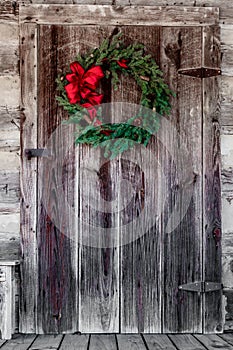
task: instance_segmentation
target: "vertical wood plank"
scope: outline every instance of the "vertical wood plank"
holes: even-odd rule
[[[73,27],[48,26],[40,26],[39,55],[39,83],[38,130],[38,148],[51,148],[52,158],[39,158],[38,163],[39,172],[38,177],[38,233],[37,237],[38,243],[38,296],[37,333],[57,333],[74,332],[78,330],[78,323],[77,310],[78,306],[77,289],[78,257],[77,234],[75,230],[73,211],[74,201],[74,186],[75,156],[73,140],[73,130],[69,128],[69,133],[65,133],[65,128],[59,127],[66,114],[59,108],[55,99],[56,93],[56,79],[59,73],[68,68],[67,64],[73,61],[73,55],[72,40],[75,38],[71,35]]]
[[[167,82],[176,95],[171,101],[172,108],[169,120],[175,131],[166,134],[165,145],[174,150],[173,160],[169,154],[164,153],[163,162],[165,170],[165,178],[167,178],[167,185],[168,194],[163,215],[164,271],[163,314],[163,332],[173,333],[182,332],[202,332],[201,296],[196,293],[190,293],[179,290],[179,285],[202,280],[202,203],[201,199],[202,187],[202,154],[200,146],[202,142],[202,87],[200,79],[179,75],[177,70],[187,68],[201,66],[202,38],[201,28],[163,27],[161,37],[161,65]],[[165,232],[166,225],[174,209],[177,204],[176,216],[172,218],[171,225],[174,221],[180,224],[170,232]],[[186,204],[188,192],[191,191],[190,202]],[[185,178],[185,173],[189,173],[189,179]],[[178,142],[176,132],[181,140]]]
[[[79,172],[80,210],[79,208],[80,222],[79,234],[81,235],[80,254],[80,269],[79,273],[80,283],[80,331],[87,333],[106,333],[119,332],[119,247],[112,247],[111,237],[108,238],[108,229],[111,229],[114,220],[111,213],[118,208],[113,208],[113,204],[117,195],[115,188],[118,180],[117,176],[116,165],[103,157],[103,153],[99,148],[95,149],[83,145],[80,149]],[[86,52],[94,47],[98,47],[104,38],[108,38],[111,34],[114,28],[112,27],[84,27],[79,30],[85,31],[80,52]],[[106,103],[111,101],[111,87],[108,82],[103,82],[102,91],[105,95],[104,102]],[[106,241],[103,237],[103,232],[106,232]],[[96,244],[92,243],[96,240]]]
[[[21,287],[20,318],[20,332],[31,333],[35,332],[35,317],[36,303],[37,281],[38,270],[37,269],[37,256],[36,249],[37,245],[36,238],[37,204],[37,162],[36,158],[29,160],[25,157],[25,148],[37,148],[37,30],[36,25],[28,24],[23,24],[20,28],[20,54],[21,58],[20,63],[21,85],[21,176],[20,180],[21,194],[21,243],[22,251],[21,274]]]
[[[159,184],[160,170],[158,166],[158,154],[156,154],[156,142],[150,144],[147,150],[143,150],[143,146],[136,146],[122,155],[120,161],[121,172],[120,176],[128,182],[122,182],[121,194],[119,198],[123,210],[119,213],[120,231],[120,238],[122,242],[128,240],[128,243],[121,246],[121,256],[120,260],[121,278],[121,332],[126,333],[135,333],[139,332],[150,333],[161,331],[161,304],[162,288],[161,265],[161,232],[157,226],[158,222],[155,218],[153,225],[148,229],[148,221],[151,215],[156,218],[158,212],[151,212],[150,208],[150,204],[158,210],[161,190]],[[121,27],[126,45],[136,42],[144,44],[148,53],[152,55],[159,65],[160,27],[132,27]],[[112,101],[139,104],[140,100],[141,92],[138,88],[136,82],[130,77],[122,77],[121,83],[117,92],[112,92]],[[128,216],[127,227],[124,222]],[[124,113],[122,117],[129,118]],[[127,205],[131,200],[132,206]],[[117,120],[118,123],[125,120]],[[139,238],[138,232],[142,233]]]
[[[1,266],[0,269],[0,274],[2,274],[4,281],[0,282],[0,334],[2,339],[11,339],[12,334],[14,330],[12,328],[12,274],[12,266]]]
[[[219,88],[219,78],[212,77],[203,80],[203,181],[204,185],[203,192],[203,240],[204,244],[203,248],[204,256],[204,281],[221,282],[221,199],[220,176],[221,167],[220,164],[220,134],[219,117],[220,111]],[[222,305],[222,290],[204,294],[204,333],[223,332]],[[209,67],[219,68],[220,64],[220,38],[219,27],[208,27],[203,29],[203,65]]]

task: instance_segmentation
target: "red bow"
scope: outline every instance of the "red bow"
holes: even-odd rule
[[[103,98],[103,94],[98,94],[94,91],[97,87],[99,82],[104,76],[101,66],[95,66],[86,71],[83,68],[78,62],[74,62],[70,64],[71,73],[66,75],[66,79],[68,80],[69,84],[65,86],[66,93],[71,104],[79,103],[83,100],[85,100],[92,105],[97,105],[101,103]]]

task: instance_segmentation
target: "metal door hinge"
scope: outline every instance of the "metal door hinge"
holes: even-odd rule
[[[0,272],[0,282],[5,282],[6,280],[6,276],[5,272],[1,271]]]
[[[193,292],[204,293],[216,291],[221,290],[223,287],[221,283],[211,282],[198,281],[196,282],[180,285],[179,288],[181,290]]]
[[[217,68],[199,67],[198,68],[182,69],[178,70],[178,73],[184,75],[200,78],[202,79],[205,78],[221,75],[221,70],[218,68]]]
[[[47,149],[25,149],[25,153],[29,161],[32,157],[50,157],[52,156],[51,152]]]

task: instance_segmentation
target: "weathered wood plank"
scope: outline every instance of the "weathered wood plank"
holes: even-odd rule
[[[0,75],[0,84],[1,88],[0,101],[0,106],[8,106],[11,108],[17,108],[19,105],[20,80],[18,75],[12,75],[14,76],[8,75]]]
[[[20,334],[15,334],[11,340],[10,340],[5,344],[1,347],[1,350],[28,350],[29,347],[32,343],[36,337],[36,335],[32,335],[30,334],[26,335]]]
[[[233,328],[233,289],[229,289],[225,288],[223,291],[223,295],[224,295],[223,299],[224,303],[224,310],[223,308],[225,320],[224,327],[224,331],[231,332],[232,332]]]
[[[156,1],[156,6],[174,6],[172,5],[179,6],[184,6],[185,4],[185,7],[190,6],[194,6],[195,4],[195,0],[186,0],[185,3],[181,0],[182,1],[166,0],[160,0]],[[139,6],[152,6],[155,4],[154,0],[128,0],[128,5]],[[117,5],[119,5],[121,4],[121,0],[117,0]]]
[[[126,350],[124,349],[131,350],[146,350],[143,340],[139,334],[138,335],[134,335],[118,334],[115,336],[117,337],[118,349],[121,350]]]
[[[228,344],[233,345],[233,333],[227,333],[219,335],[220,339],[221,338],[228,343]]]
[[[73,350],[86,350],[88,349],[89,337],[88,335],[65,335],[59,350],[68,350],[66,349]]]
[[[229,77],[225,76],[221,78],[221,87],[220,85],[221,91],[221,125],[233,125],[232,102],[233,104],[233,77]]]
[[[225,24],[232,24],[233,14],[233,8],[232,6],[230,7],[221,6],[220,19],[220,23]]]
[[[0,282],[0,334],[1,338],[6,339],[10,339],[13,332],[12,325],[13,321],[12,320],[12,266],[0,266],[0,274],[5,277],[4,281]]]
[[[16,234],[14,233],[19,233],[20,213],[1,213],[0,216],[1,220],[0,221],[0,232],[5,233],[10,233]]]
[[[16,263],[19,259],[19,250],[20,246],[19,241],[20,237],[18,232],[18,234],[14,233],[10,234],[11,233],[0,233],[0,265],[3,264],[8,265],[9,262],[9,265],[11,261]]]
[[[0,4],[0,22],[6,22],[7,20],[7,23],[12,22],[17,22],[18,20],[19,9],[18,5],[16,1],[6,0],[2,0]]]
[[[202,28],[176,28],[163,28],[161,40],[161,62],[166,80],[173,91],[177,92],[177,96],[171,99],[172,110],[169,119],[174,127],[172,132],[166,132],[165,147],[174,150],[171,161],[171,154],[165,154],[163,160],[166,171],[164,176],[168,179],[166,184],[168,193],[163,218],[165,231],[167,221],[174,210],[179,224],[173,230],[164,233],[164,283],[163,332],[173,333],[202,332],[202,313],[201,296],[196,293],[190,293],[179,290],[179,285],[202,280],[202,225],[201,221],[202,213],[202,203],[201,199],[202,187],[202,155],[200,146],[202,142],[202,80],[178,74],[179,69],[201,66],[202,53]],[[174,131],[179,132],[180,143],[177,143],[177,135]],[[178,187],[177,185],[176,173],[180,177]],[[184,180],[188,173],[183,173],[189,171],[189,180]],[[191,188],[187,186],[187,181],[190,181]],[[180,194],[182,187],[186,190]],[[190,192],[189,203],[186,202]],[[184,214],[182,208],[186,208]]]
[[[219,79],[215,77],[203,80],[203,172],[203,228],[204,276],[203,277],[205,281],[217,282],[221,283],[221,200],[220,175],[220,133],[219,120],[220,110],[219,89],[218,85]],[[222,293],[221,290],[210,293],[205,293],[203,306],[204,310],[204,333],[221,333],[223,330],[222,307]],[[218,27],[210,27],[203,30],[203,65],[209,67],[218,68],[220,65],[220,35]]]
[[[20,127],[20,116],[19,109],[12,109],[5,105],[0,107],[0,116],[1,114],[0,123],[0,127],[1,131],[9,131],[9,132],[17,130],[19,131]]]
[[[19,170],[20,166],[20,159],[19,154],[10,152],[0,151],[0,171],[15,171]]]
[[[221,147],[222,161],[221,163],[222,169],[229,170],[233,169],[232,168],[233,160],[233,135],[229,134],[227,135],[221,135]]]
[[[222,211],[223,229],[224,235],[230,234],[233,232],[232,227],[232,218],[231,220],[233,213],[233,200],[232,202],[233,197],[233,193],[231,191],[229,192],[223,192],[222,195]]]
[[[0,171],[0,212],[3,213],[9,213],[13,211],[19,212],[19,198],[20,194],[19,185],[19,173],[14,172]]]
[[[194,337],[199,341],[209,350],[216,350],[216,348],[229,349],[233,349],[233,346],[232,346],[217,335],[209,334],[211,335],[204,335],[198,334]]]
[[[17,24],[9,23],[1,23],[0,21],[0,31],[1,35],[0,40],[0,74],[8,73],[13,74],[18,73],[18,48],[19,44],[18,31],[18,26]]]
[[[163,293],[161,263],[161,232],[157,218],[159,217],[162,191],[161,176],[161,168],[158,164],[158,141],[154,141],[146,151],[143,146],[136,146],[123,154],[119,163],[120,167],[118,176],[124,180],[121,185],[119,201],[122,209],[119,214],[119,222],[120,238],[122,243],[120,264],[121,274],[121,333],[150,333],[161,332],[161,299]],[[125,42],[129,44],[136,40],[144,44],[150,54],[159,64],[160,40],[160,27],[143,28],[131,27],[121,27]],[[117,92],[112,91],[112,102],[121,102],[139,104],[141,93],[133,79],[122,77],[121,83]],[[120,118],[116,110],[116,122],[120,123],[129,117],[122,107],[123,112]],[[133,114],[133,107],[128,111]],[[147,224],[153,221],[149,228]],[[129,207],[128,203],[133,203]],[[152,221],[149,219],[153,215]]]
[[[39,335],[30,347],[29,350],[40,350],[45,349],[43,350],[52,349],[58,349],[63,337],[61,334],[59,335]]]
[[[58,5],[71,4],[84,4],[88,5],[90,4],[94,4],[97,2],[93,0],[46,0],[46,4],[54,4]],[[35,4],[45,4],[45,1],[43,0],[30,0],[30,3]],[[27,3],[25,0],[24,3]]]
[[[89,350],[95,350],[99,349],[104,350],[117,350],[117,346],[116,339],[115,335],[91,335],[90,343],[89,346]]]
[[[223,4],[221,0],[198,0],[195,2],[195,6],[211,6],[222,7],[222,3]],[[224,7],[229,8],[233,7],[232,6],[232,4],[231,0],[224,0]]]
[[[144,334],[146,335],[142,335],[142,336],[145,340],[148,350],[176,350],[176,348],[171,341],[167,335],[157,334]],[[182,350],[184,350],[183,348]]]
[[[233,232],[231,233],[223,234],[222,243],[222,254],[228,255],[229,254],[233,254],[233,243],[232,245],[233,239]],[[224,233],[224,229],[223,228],[223,231]],[[224,227],[224,225],[222,226]],[[224,276],[223,277],[224,279]],[[233,285],[232,286],[233,288]]]
[[[37,217],[36,213],[37,203],[37,159],[28,160],[25,156],[25,148],[37,148],[37,34],[36,25],[21,25],[20,29],[21,45],[20,49],[21,57],[20,67],[22,87],[21,92],[21,176],[20,180],[21,184],[21,234],[22,256],[21,282],[22,286],[20,316],[20,331],[24,333],[35,333],[35,319],[37,284],[37,277],[38,273],[36,261],[37,257],[36,248],[37,244],[36,239],[36,233]]]
[[[233,253],[225,253],[225,251],[222,255],[222,272],[223,276],[222,277],[222,281],[224,288],[233,288]],[[231,245],[232,247],[232,242]]]
[[[0,74],[3,75],[9,74],[13,75],[19,73],[19,63],[18,65],[19,59],[18,48],[18,44],[13,44],[9,41],[7,46],[5,42],[5,44],[2,44],[2,42],[0,42]]]
[[[175,335],[169,335],[169,337],[175,345],[176,346],[178,350],[204,350],[205,348],[200,342],[191,335],[189,334],[177,334]]]
[[[0,131],[0,151],[9,152],[16,152],[20,150],[20,135],[19,130],[16,130],[16,131],[9,133],[9,131]]]
[[[194,25],[213,25],[218,23],[219,12],[218,8],[200,8],[184,7],[180,8],[176,7],[135,6],[117,7],[106,5],[96,6],[98,5],[59,5],[59,9],[54,5],[22,5],[20,8],[20,22],[27,22],[41,24],[92,24],[101,25],[103,20],[109,24],[107,25],[131,25],[133,20],[135,25],[164,25],[185,25],[189,26]],[[136,17],[138,21],[134,21]]]
[[[80,257],[80,269],[79,274],[80,282],[80,331],[85,332],[97,332],[108,333],[119,332],[119,250],[117,246],[112,248],[112,235],[108,235],[108,229],[111,230],[112,218],[108,214],[118,209],[119,203],[114,208],[115,197],[117,194],[115,189],[117,185],[118,177],[117,164],[109,161],[103,157],[103,153],[99,149],[95,149],[85,146],[80,148],[79,169],[79,198],[80,202],[79,215],[82,219],[80,223],[79,232],[81,236]],[[71,29],[75,34],[80,43],[80,51],[85,52],[89,49],[99,45],[105,37],[109,37],[114,28],[112,27],[96,27],[80,27],[80,29]],[[105,102],[110,102],[109,95],[111,96],[111,87],[107,82],[102,88],[105,95]],[[118,239],[118,231],[114,237],[116,244]],[[106,232],[107,242],[104,238],[103,232]],[[83,43],[81,38],[85,34],[85,39]]]
[[[41,157],[38,161],[38,227],[37,235],[38,247],[38,287],[37,310],[37,332],[42,333],[69,333],[78,331],[78,288],[77,284],[78,262],[78,249],[77,234],[75,226],[75,218],[73,214],[74,198],[74,183],[75,163],[73,137],[74,129],[69,129],[69,133],[63,134],[63,129],[58,127],[66,114],[58,106],[56,99],[56,79],[59,73],[67,67],[68,62],[72,62],[74,46],[68,44],[72,39],[69,35],[71,29],[67,28],[68,32],[61,27],[41,26],[39,33],[38,65],[40,72],[38,79],[39,92],[38,97],[39,102],[38,107],[38,148],[50,148],[54,157],[48,158]],[[63,29],[67,36],[63,34]],[[62,176],[59,175],[62,170]]]

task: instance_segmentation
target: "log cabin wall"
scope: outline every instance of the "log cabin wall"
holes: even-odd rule
[[[19,42],[18,13],[18,5],[20,1],[12,1],[0,0],[0,85],[1,89],[0,98],[0,255],[7,245],[12,255],[17,254],[19,246],[19,223],[20,219],[19,198],[20,194],[19,185],[20,139],[20,122],[19,99],[20,89],[19,54],[18,46]],[[111,0],[26,0],[22,3],[65,4],[111,4],[115,6],[134,5],[150,5],[201,6],[215,6],[220,8],[221,43],[222,57],[221,100],[221,117],[222,166],[222,200],[223,236],[222,240],[223,252],[223,282],[224,286],[225,330],[233,329],[233,213],[233,99],[233,0],[215,0],[211,1],[195,0],[185,0],[177,2],[166,0]]]

